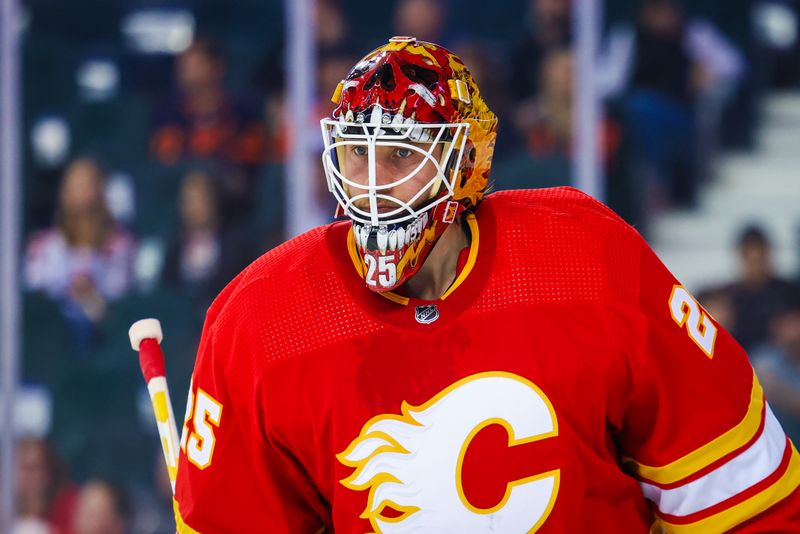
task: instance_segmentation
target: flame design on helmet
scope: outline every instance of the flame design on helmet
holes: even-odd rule
[[[467,209],[475,207],[482,199],[489,183],[489,175],[496,138],[497,118],[484,102],[477,85],[463,61],[444,47],[409,37],[393,37],[389,43],[374,50],[360,60],[336,89],[332,99],[337,105],[331,116],[336,119],[343,115],[349,121],[360,113],[368,115],[377,103],[387,113],[393,116],[399,115],[420,124],[465,123],[470,125],[465,156],[455,183],[453,198]]]

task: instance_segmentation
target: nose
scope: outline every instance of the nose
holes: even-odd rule
[[[385,158],[377,157],[376,160],[376,185],[382,186],[390,184],[402,178],[404,176],[398,176],[397,169],[392,166]],[[391,194],[393,188],[389,188],[382,191]]]
[[[375,157],[375,185],[380,186],[388,185],[401,179],[406,175],[399,176],[396,168],[388,161],[379,154]],[[364,191],[369,184],[369,167],[366,162],[362,165],[360,165],[356,168],[352,168],[349,174],[348,179],[357,184],[365,186]],[[381,189],[379,193],[386,193],[390,194],[393,188]]]

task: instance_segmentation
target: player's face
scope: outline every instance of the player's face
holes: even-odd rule
[[[429,159],[424,156],[422,152],[429,153],[430,144],[406,142],[408,144],[418,147],[422,153],[402,146],[375,146],[376,184],[380,186],[400,181],[396,186],[380,192],[393,197],[403,202],[408,202],[423,188],[429,185],[437,173],[436,165]],[[368,147],[361,145],[347,147],[344,156],[348,179],[357,184],[367,185],[369,180],[369,160]],[[397,204],[387,200],[378,199],[378,212],[383,213],[397,209]],[[370,207],[367,197],[355,202],[356,207],[368,211]],[[349,193],[353,196],[367,193],[367,189],[350,186]],[[430,154],[438,161],[441,157],[442,146],[438,144]],[[423,195],[415,202],[413,207],[417,207],[426,201],[432,195]],[[412,177],[405,181],[401,180],[413,173]],[[419,167],[418,172],[414,172]]]

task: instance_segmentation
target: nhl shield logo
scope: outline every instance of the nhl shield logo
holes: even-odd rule
[[[429,324],[435,322],[439,317],[439,311],[437,305],[425,305],[421,306],[415,306],[415,318],[418,323],[423,324]]]

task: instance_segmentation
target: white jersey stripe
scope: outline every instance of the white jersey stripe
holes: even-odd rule
[[[767,404],[765,425],[759,438],[748,448],[724,464],[696,480],[671,489],[664,489],[644,482],[640,483],[644,496],[655,504],[661,513],[681,517],[699,512],[724,501],[749,488],[766,478],[778,468],[784,455],[786,444],[786,436],[779,422]]]

